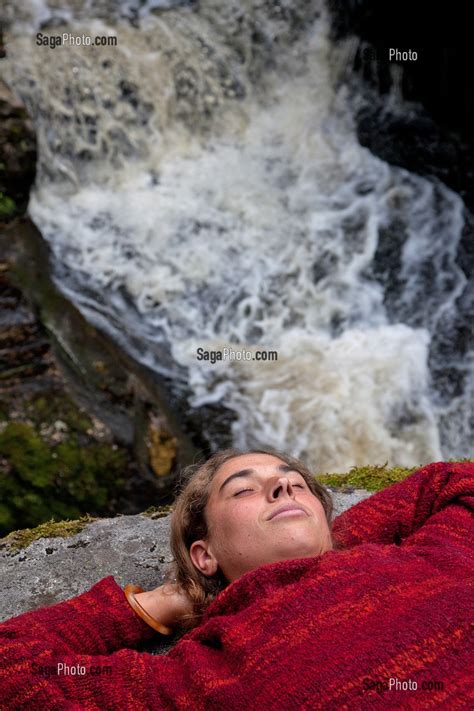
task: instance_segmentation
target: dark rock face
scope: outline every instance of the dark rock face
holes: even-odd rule
[[[360,142],[386,161],[425,175],[435,175],[462,196],[471,211],[474,207],[474,159],[473,155],[474,89],[471,73],[470,45],[464,42],[462,37],[465,14],[461,12],[456,18],[456,34],[451,36],[447,24],[430,7],[430,27],[425,21],[415,18],[399,3],[378,3],[374,0],[362,0],[356,4],[333,0],[329,3],[332,17],[332,33],[335,41],[352,36],[359,37],[359,42],[350,71],[354,71],[363,81],[370,94],[370,101],[363,105],[357,118]],[[385,100],[393,85],[392,67],[401,69],[400,89],[405,102],[413,102],[409,110],[397,114],[387,109]],[[397,59],[389,60],[389,48],[398,47],[404,50],[410,47],[417,51],[417,61]]]
[[[33,125],[23,105],[14,96],[5,84],[0,81],[0,224],[8,221],[21,214],[25,211],[28,200],[30,187],[34,181],[36,166],[36,141]]]
[[[54,370],[53,360],[51,355],[49,342],[44,329],[35,316],[20,290],[12,284],[8,277],[10,269],[9,263],[1,262],[0,268],[0,392],[10,383],[47,375]]]
[[[396,64],[403,66],[402,91],[405,100],[420,102],[438,125],[472,138],[471,130],[474,113],[474,86],[470,80],[471,50],[467,35],[469,31],[468,11],[465,7],[445,9],[442,5],[415,8],[420,11],[417,15],[413,4],[398,2],[379,3],[375,0],[329,0],[329,8],[331,13],[333,36],[336,40],[353,34],[362,40],[355,61],[355,68],[360,71],[366,81],[376,83],[381,93],[389,91],[391,81],[388,63],[388,48],[398,48],[400,52],[411,50],[418,52],[415,62],[408,56],[396,55]]]

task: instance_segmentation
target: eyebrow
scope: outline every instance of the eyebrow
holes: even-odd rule
[[[234,479],[237,478],[249,476],[255,474],[255,469],[244,469],[230,475],[223,483],[219,489],[219,493],[221,493],[224,487]],[[277,467],[278,471],[285,472],[294,471],[302,476],[300,472],[299,472],[291,466],[287,464],[282,464]]]

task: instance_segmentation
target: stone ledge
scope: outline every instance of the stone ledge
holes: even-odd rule
[[[15,533],[0,541],[0,577],[3,589],[0,604],[0,621],[38,607],[52,604],[75,596],[85,591],[104,576],[112,575],[121,587],[132,581],[148,590],[161,584],[171,557],[168,540],[170,516],[157,511],[135,515],[119,516],[114,518],[53,524],[60,536],[38,538],[22,548],[15,544]],[[369,496],[371,492],[355,490],[349,493],[333,493],[336,515]],[[30,533],[43,536],[45,528],[39,527]],[[70,531],[63,529],[70,525]]]

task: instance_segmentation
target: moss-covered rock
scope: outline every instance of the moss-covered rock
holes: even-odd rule
[[[34,129],[25,108],[18,99],[0,79],[0,222],[6,223],[25,212],[27,206],[30,187],[34,180],[36,169],[36,139]]]
[[[67,520],[56,522],[53,520],[43,523],[34,528],[28,528],[12,532],[5,537],[2,541],[2,545],[7,544],[12,550],[19,550],[28,546],[34,541],[43,538],[66,538],[71,537],[82,531],[86,524],[96,520],[94,517],[87,515],[75,520]]]
[[[42,393],[31,398],[28,404],[27,409],[28,417],[38,426],[47,421],[63,420],[69,429],[78,432],[85,433],[92,428],[93,424],[91,418],[81,409],[64,393],[55,394],[51,393],[46,394]]]
[[[17,207],[15,201],[11,198],[0,191],[0,216],[11,216],[17,211]]]
[[[317,474],[316,479],[321,483],[332,488],[341,489],[349,487],[371,491],[378,491],[396,482],[404,479],[417,468],[388,467],[388,463],[381,465],[369,465],[358,467],[353,467],[349,472],[345,473]]]
[[[147,509],[141,514],[150,518],[154,520],[165,517],[172,513],[173,509],[173,505],[164,505],[160,506],[151,506]]]
[[[80,437],[70,432],[67,439],[55,444],[48,443],[31,425],[24,422],[9,422],[0,433],[0,450],[2,457],[0,464],[0,498],[3,503],[0,507],[0,535],[4,535],[14,528],[30,527],[52,519],[58,520],[81,517],[85,513],[107,514],[112,512],[108,502],[117,496],[124,484],[124,471],[126,467],[126,452],[115,445],[92,441],[81,441]]]

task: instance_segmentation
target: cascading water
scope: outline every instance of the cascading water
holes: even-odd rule
[[[334,88],[341,51],[330,43],[325,5],[319,1],[290,3],[207,1],[157,12],[178,2],[70,3],[58,11],[39,0],[25,8],[6,7],[10,23],[3,74],[28,107],[38,129],[39,171],[29,212],[53,250],[55,280],[91,322],[106,330],[139,360],[173,381],[174,391],[190,392],[189,408],[218,402],[236,414],[231,428],[235,445],[245,447],[265,443],[304,456],[317,470],[343,470],[355,464],[372,462],[408,466],[450,456],[469,456],[473,362],[452,351],[443,356],[464,375],[461,392],[435,390],[427,362],[433,335],[447,328],[467,281],[455,258],[463,224],[461,198],[443,185],[384,163],[358,144],[353,117],[353,103],[344,87]],[[117,35],[117,47],[37,46],[35,36],[41,22],[51,24],[42,34]],[[198,361],[197,349],[217,350],[226,347],[277,350],[278,361]],[[163,345],[170,351],[172,362],[162,360]]]

